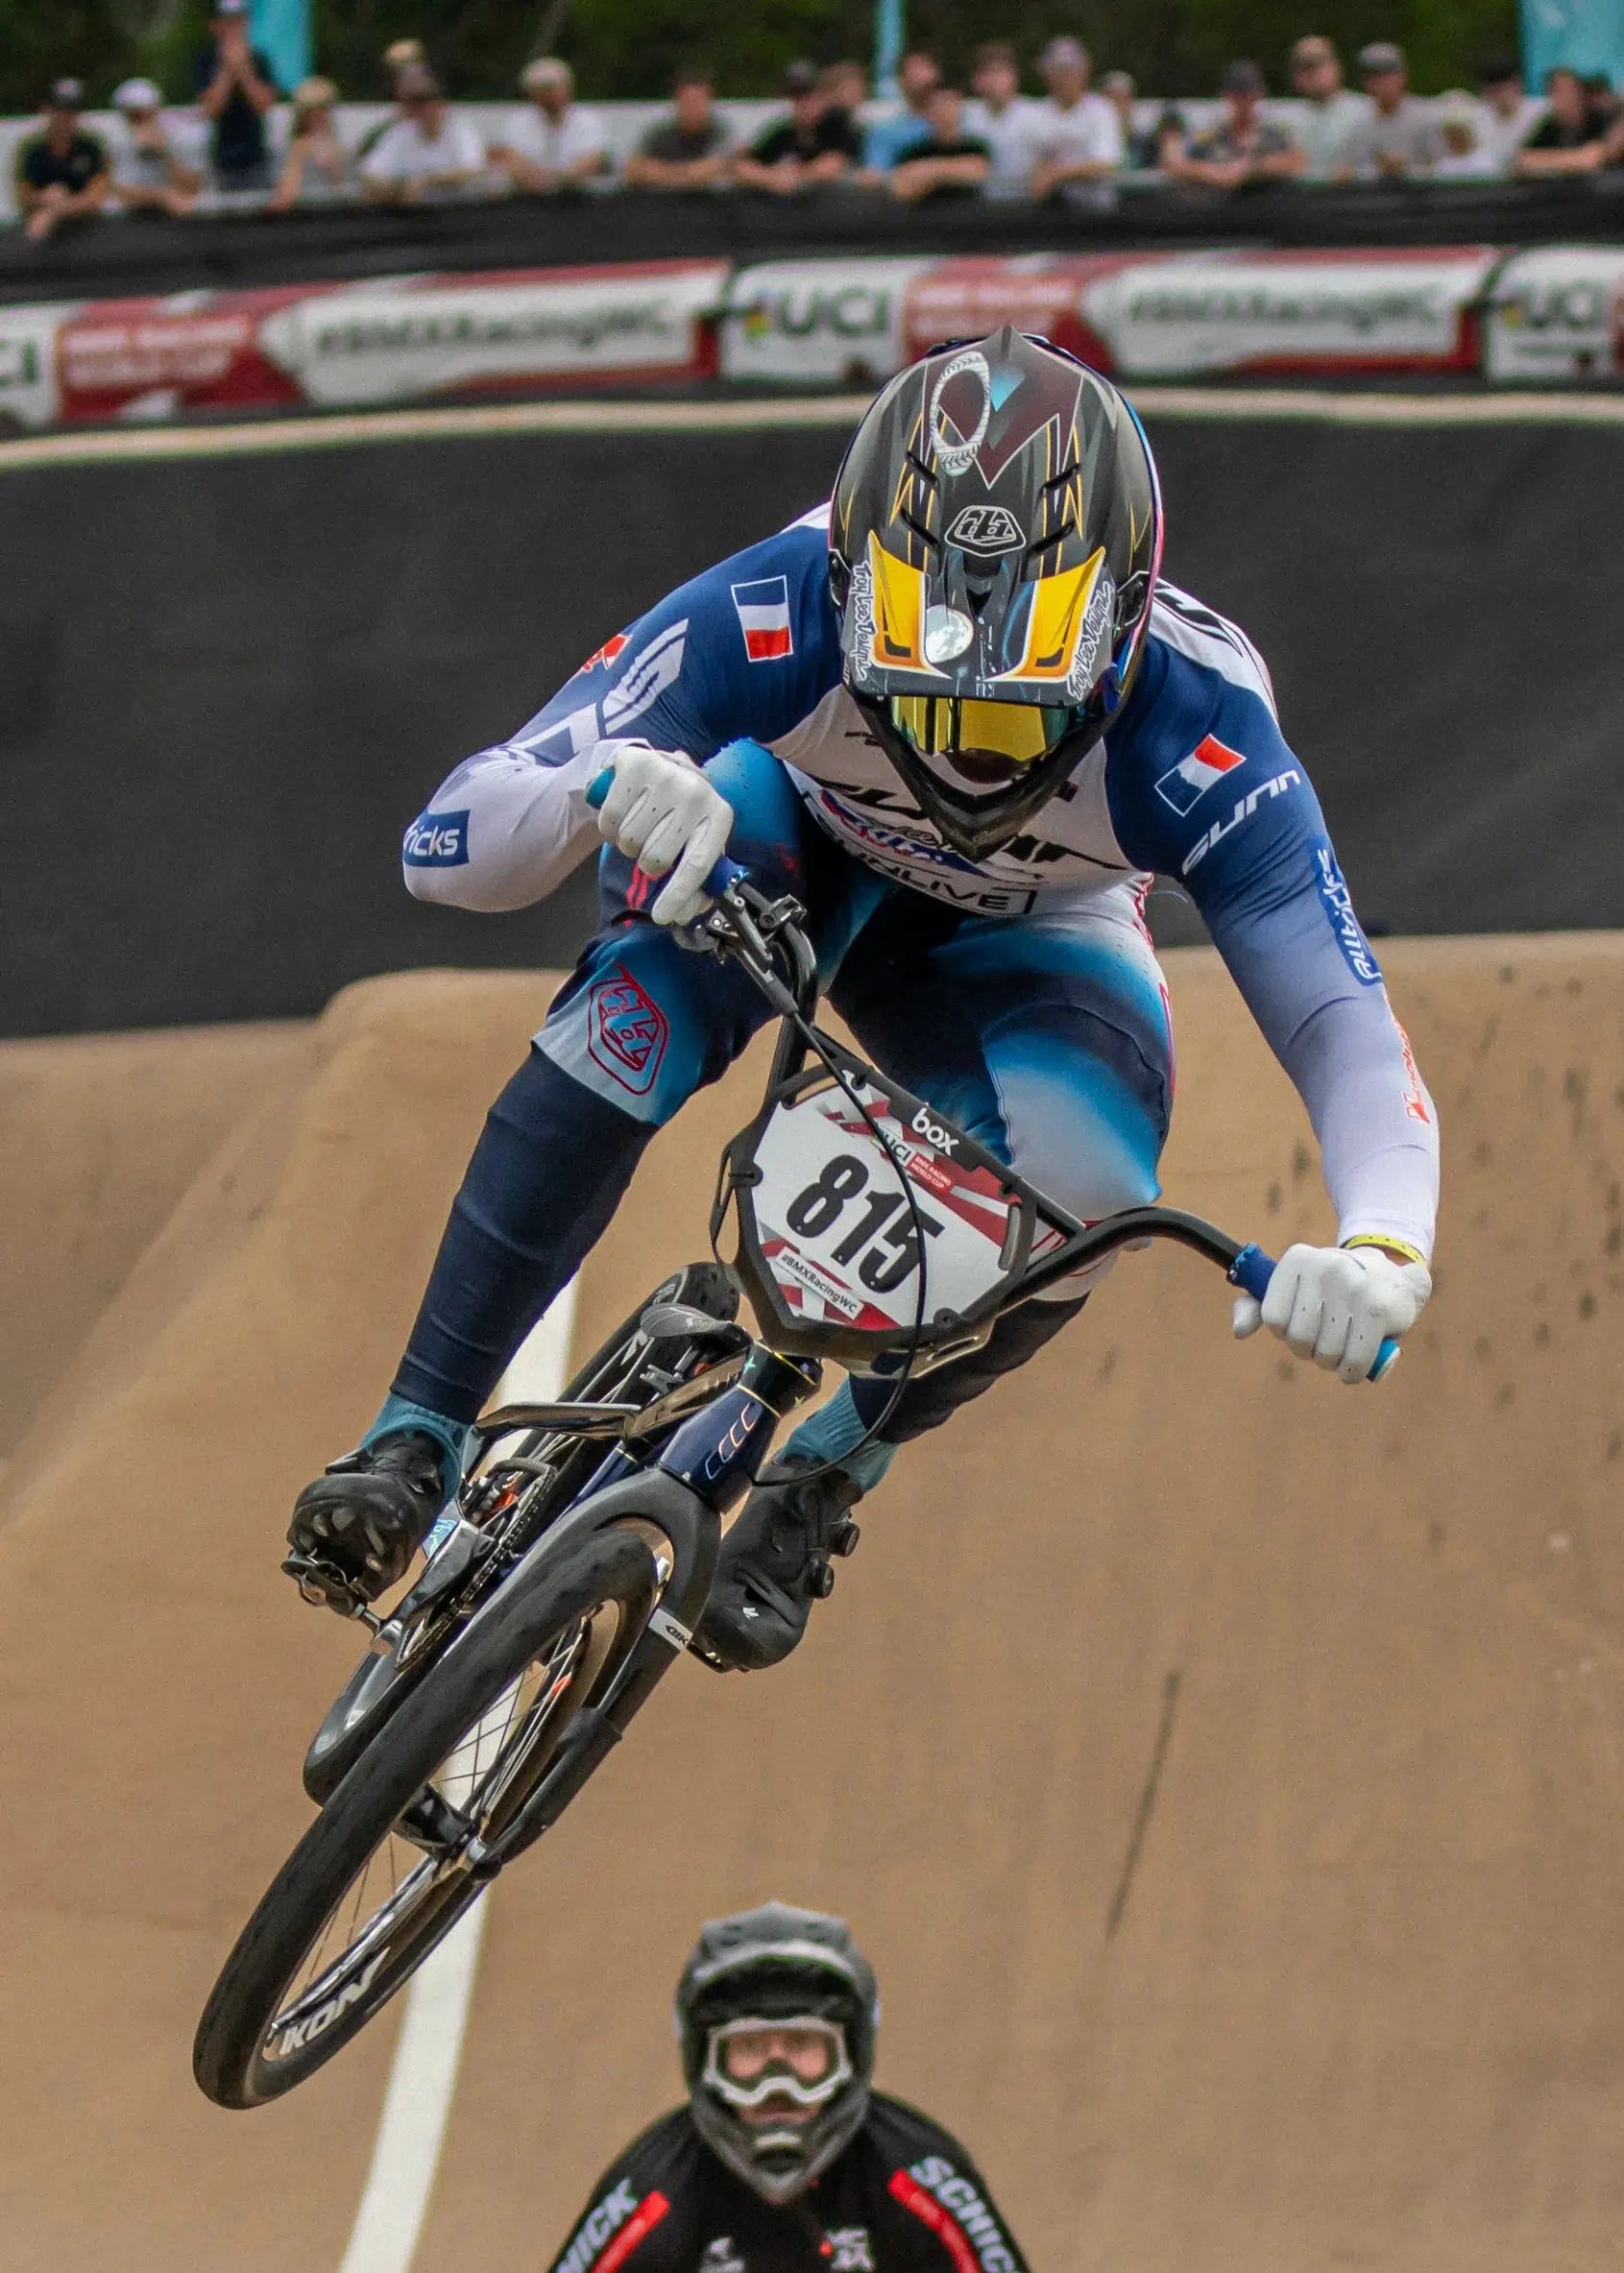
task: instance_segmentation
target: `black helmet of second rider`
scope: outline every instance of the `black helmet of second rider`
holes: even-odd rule
[[[706,1924],[681,1976],[676,1998],[676,2021],[694,2125],[710,2149],[769,2203],[784,2203],[799,2193],[836,2159],[860,2127],[868,2109],[879,2011],[875,1975],[840,1918],[771,1902]]]
[[[849,447],[835,488],[831,522],[831,588],[840,618],[844,682],[915,801],[948,844],[976,859],[1009,842],[1067,778],[1125,700],[1143,648],[1161,552],[1162,510],[1151,450],[1130,404],[1107,380],[1051,344],[1008,328],[932,352],[892,380],[871,405]]]

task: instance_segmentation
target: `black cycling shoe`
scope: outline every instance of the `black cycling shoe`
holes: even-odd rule
[[[763,1472],[740,1515],[724,1539],[711,1596],[695,1632],[694,1649],[713,1666],[722,1670],[759,1670],[782,1661],[802,1639],[812,1602],[827,1597],[835,1584],[831,1557],[851,1555],[860,1533],[847,1511],[861,1495],[860,1486],[836,1468],[799,1482],[800,1473],[820,1463],[802,1459],[777,1462]]]
[[[282,1566],[309,1597],[350,1614],[400,1581],[445,1504],[443,1446],[424,1433],[409,1430],[342,1457],[299,1494],[287,1535],[292,1552]]]

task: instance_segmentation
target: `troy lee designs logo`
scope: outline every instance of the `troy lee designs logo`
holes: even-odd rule
[[[646,1094],[656,1078],[668,1037],[668,1025],[665,1014],[625,968],[617,964],[611,977],[598,981],[591,991],[588,1008],[588,1049],[593,1058],[622,1087],[636,1095]]]

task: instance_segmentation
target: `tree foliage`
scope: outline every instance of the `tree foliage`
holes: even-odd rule
[[[391,39],[421,36],[452,92],[470,98],[508,96],[524,60],[540,51],[559,52],[573,61],[584,94],[602,98],[661,96],[677,64],[709,61],[726,94],[769,94],[787,61],[803,55],[823,61],[871,53],[873,0],[735,0],[703,8],[691,0],[316,0],[318,62],[352,99],[384,95],[379,58]],[[1484,54],[1517,48],[1516,0],[1142,0],[1131,10],[1094,0],[909,0],[909,37],[936,51],[952,73],[963,75],[976,43],[990,36],[1010,38],[1029,59],[1056,32],[1081,36],[1101,67],[1125,66],[1147,92],[1209,92],[1224,62],[1242,54],[1259,60],[1275,89],[1285,90],[1288,46],[1304,31],[1328,32],[1349,57],[1369,38],[1394,38],[1409,50],[1415,83],[1425,91],[1468,83]],[[139,68],[158,79],[173,100],[189,94],[191,55],[206,31],[206,0],[0,0],[0,101],[11,110],[33,109],[50,77],[75,71],[102,102],[119,78]]]

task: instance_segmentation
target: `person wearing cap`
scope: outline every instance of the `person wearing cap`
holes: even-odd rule
[[[100,210],[110,189],[109,158],[102,141],[80,125],[85,94],[81,81],[64,77],[53,82],[42,109],[43,128],[17,144],[12,164],[16,202],[24,219],[26,235],[33,241],[43,241],[64,223],[86,218]]]
[[[452,198],[470,193],[486,179],[486,155],[482,138],[471,121],[451,108],[434,75],[423,64],[404,65],[396,82],[398,115],[359,163],[362,195],[372,203],[398,205]]]
[[[1070,202],[1101,206],[1111,202],[1111,179],[1123,169],[1127,154],[1121,122],[1115,109],[1103,96],[1090,90],[1091,60],[1087,50],[1074,37],[1060,36],[1050,40],[1039,60],[1049,95],[1035,107],[1032,194],[1041,199],[1058,195]]]
[[[1267,85],[1261,68],[1254,60],[1239,59],[1226,65],[1220,82],[1222,115],[1192,140],[1171,139],[1161,157],[1164,169],[1171,178],[1223,190],[1235,190],[1250,183],[1295,178],[1303,171],[1307,156],[1290,128],[1263,116],[1261,107]]]
[[[1499,176],[1509,175],[1515,167],[1517,155],[1536,113],[1524,90],[1520,62],[1512,55],[1495,55],[1486,59],[1476,74],[1478,95],[1477,134],[1479,148],[1490,161],[1489,171]]]
[[[193,84],[200,110],[211,124],[210,162],[217,185],[230,192],[272,188],[272,163],[265,118],[280,96],[273,68],[265,55],[250,43],[248,0],[217,0],[211,22],[211,36],[194,57]]]
[[[625,163],[624,177],[628,186],[678,192],[723,187],[731,180],[732,162],[730,131],[715,107],[715,81],[705,66],[691,65],[678,72],[673,82],[671,112],[646,129]]]
[[[1293,88],[1300,106],[1294,127],[1305,154],[1304,178],[1322,181],[1331,179],[1340,152],[1356,127],[1363,123],[1372,109],[1369,98],[1345,88],[1340,54],[1330,37],[1310,34],[1295,41],[1289,59]]]
[[[770,124],[736,163],[735,178],[739,185],[782,195],[796,193],[841,179],[860,157],[860,138],[847,111],[831,105],[816,68],[811,62],[797,61],[787,67],[782,87],[789,106],[787,116]]]
[[[491,144],[488,155],[493,165],[514,190],[521,194],[545,195],[577,190],[609,169],[608,134],[598,114],[574,103],[574,77],[568,63],[557,58],[542,57],[526,64],[519,85],[526,101],[500,141]]]
[[[1352,129],[1337,154],[1333,176],[1339,180],[1394,180],[1432,176],[1444,153],[1444,143],[1431,106],[1408,91],[1406,60],[1402,49],[1391,42],[1376,41],[1360,50],[1357,66],[1371,108]]]
[[[115,88],[112,99],[121,129],[111,147],[111,198],[130,211],[160,212],[178,217],[193,211],[203,181],[202,170],[186,161],[162,118],[162,94],[154,81],[132,77]]]
[[[897,86],[902,103],[866,128],[862,150],[862,175],[867,184],[882,186],[893,166],[930,135],[929,108],[931,95],[943,79],[940,65],[931,52],[915,48],[902,58],[898,67]]]
[[[841,1918],[772,1902],[706,1923],[678,1981],[674,2014],[687,2100],[642,2131],[602,2174],[551,2262],[555,2273],[1025,2273],[1025,2261],[986,2184],[959,2141],[924,2113],[873,2088],[880,2006],[875,1974]]]
[[[288,149],[268,210],[283,213],[298,205],[323,205],[354,199],[359,193],[358,153],[345,144],[336,122],[337,87],[330,79],[312,75],[295,88]]]

